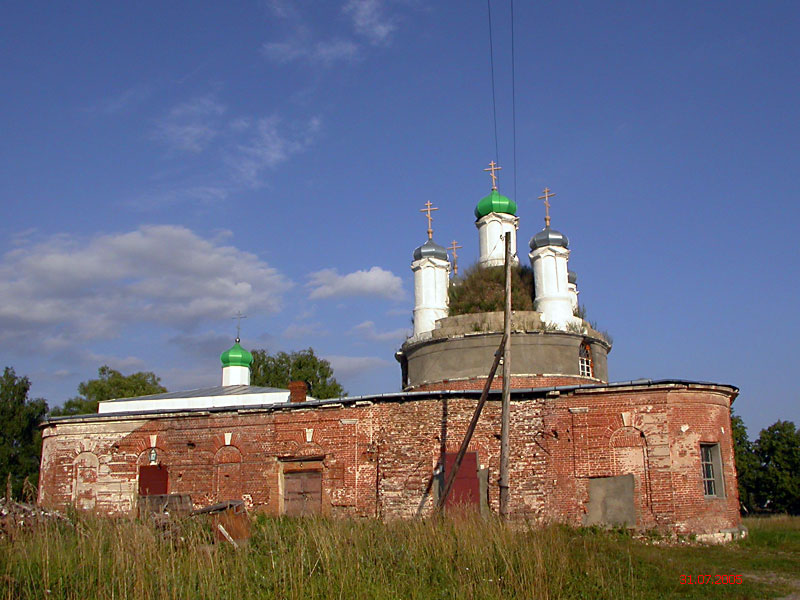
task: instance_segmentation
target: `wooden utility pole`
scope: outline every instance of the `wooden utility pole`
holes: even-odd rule
[[[489,373],[480,398],[464,438],[458,451],[451,472],[447,475],[444,488],[437,505],[437,510],[441,510],[444,506],[446,499],[450,492],[456,476],[468,447],[484,405],[487,399],[491,385],[503,354],[504,348],[507,341],[505,334],[496,352],[494,361]]]
[[[500,460],[500,475],[499,479],[500,497],[500,514],[502,518],[508,518],[509,510],[509,443],[510,409],[511,355],[511,233],[505,233],[505,294],[504,317],[504,336],[505,342],[503,357],[503,374],[502,397]]]

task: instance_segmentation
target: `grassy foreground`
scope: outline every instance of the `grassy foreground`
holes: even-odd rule
[[[255,520],[250,546],[238,551],[226,544],[209,547],[211,529],[203,523],[186,523],[171,537],[141,522],[76,516],[76,525],[53,524],[0,540],[0,598],[17,599],[205,599],[252,598],[436,599],[505,598],[534,599],[559,598],[661,598],[684,597],[771,598],[798,593],[800,572],[800,518],[749,519],[750,538],[726,546],[666,545],[657,539],[637,540],[625,533],[554,526],[510,529],[497,520],[424,520],[383,523],[371,520],[281,519],[260,517]],[[742,575],[743,584],[680,585],[680,575]]]

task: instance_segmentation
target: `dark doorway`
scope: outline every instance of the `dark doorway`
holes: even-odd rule
[[[444,503],[446,510],[458,507],[480,510],[480,485],[478,475],[478,457],[477,452],[466,452],[449,494]],[[445,453],[445,467],[443,483],[446,482],[455,461],[456,453]]]
[[[322,471],[295,471],[284,473],[284,513],[289,516],[302,516],[320,514],[322,505]]]
[[[139,495],[143,496],[167,494],[168,486],[168,471],[166,466],[160,465],[148,465],[139,467]]]

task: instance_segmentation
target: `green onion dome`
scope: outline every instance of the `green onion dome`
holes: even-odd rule
[[[494,188],[489,195],[480,200],[475,209],[475,215],[477,220],[493,212],[516,215],[517,206],[515,202],[507,197],[502,195]]]
[[[253,361],[253,357],[251,353],[240,346],[239,341],[240,341],[237,337],[235,344],[229,349],[222,353],[220,358],[223,367],[240,366],[249,367]]]

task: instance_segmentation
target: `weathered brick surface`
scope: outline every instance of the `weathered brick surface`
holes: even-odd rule
[[[306,469],[322,471],[324,512],[328,514],[405,518],[432,512],[439,482],[436,472],[443,452],[456,452],[477,403],[476,394],[432,394],[404,399],[332,403],[315,408],[295,404],[281,410],[254,410],[171,415],[148,419],[97,418],[45,425],[39,502],[49,506],[78,505],[112,515],[134,510],[139,465],[149,464],[151,448],[156,448],[157,461],[169,469],[169,493],[190,493],[196,506],[241,496],[251,508],[279,515],[282,510],[282,473]],[[634,473],[638,527],[708,534],[740,524],[730,429],[731,387],[667,384],[648,387],[614,387],[558,392],[516,392],[511,399],[511,510],[514,517],[562,521],[581,525],[588,500],[588,478]],[[498,511],[500,403],[495,394],[486,405],[469,449],[478,453],[479,464],[489,470],[489,506]],[[724,467],[725,498],[706,499],[703,495],[699,443],[719,443]]]
[[[526,375],[524,376],[511,376],[511,388],[518,389],[582,385],[604,383],[597,379],[575,375]],[[446,380],[421,385],[414,387],[410,387],[405,391],[462,390],[482,390],[486,382],[487,377],[474,377],[476,378]],[[490,389],[495,390],[502,389],[503,376],[498,375],[493,380]]]

